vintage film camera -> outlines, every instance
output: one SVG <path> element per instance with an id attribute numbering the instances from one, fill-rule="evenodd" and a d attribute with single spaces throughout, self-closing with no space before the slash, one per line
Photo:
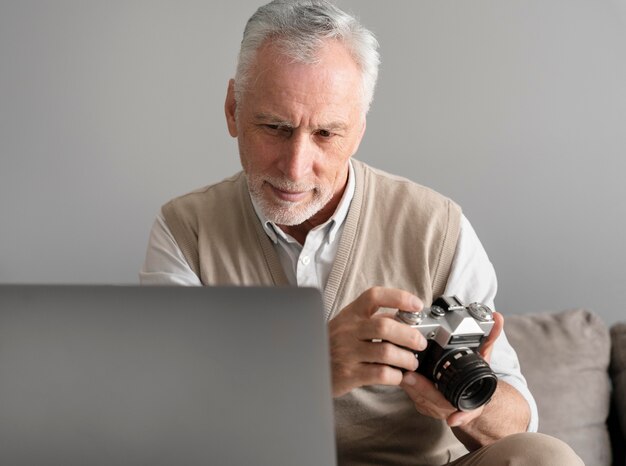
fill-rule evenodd
<path id="1" fill-rule="evenodd" d="M 438 389 L 454 407 L 463 411 L 473 410 L 487 403 L 495 391 L 497 383 L 496 376 L 488 364 L 477 352 L 479 347 L 489 334 L 494 324 L 492 311 L 485 304 L 473 303 L 466 306 L 455 296 L 449 297 L 444 296 L 435 300 L 432 306 L 419 312 L 398 310 L 394 318 L 419 330 L 428 339 L 428 347 L 422 352 L 414 352 L 419 362 L 418 372 L 433 381 Z"/>

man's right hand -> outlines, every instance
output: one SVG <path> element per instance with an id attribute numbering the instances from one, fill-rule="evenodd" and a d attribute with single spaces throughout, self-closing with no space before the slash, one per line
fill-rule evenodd
<path id="1" fill-rule="evenodd" d="M 425 337 L 417 330 L 394 320 L 393 315 L 387 314 L 376 314 L 379 308 L 391 308 L 418 312 L 424 307 L 421 300 L 409 292 L 392 288 L 373 287 L 361 294 L 357 299 L 347 306 L 334 318 L 328 324 L 330 343 L 332 374 L 333 396 L 339 397 L 360 386 L 380 384 L 385 385 L 398 385 L 402 382 L 403 370 L 414 371 L 417 367 L 417 360 L 414 354 L 406 348 L 418 351 L 425 350 L 427 343 Z"/>

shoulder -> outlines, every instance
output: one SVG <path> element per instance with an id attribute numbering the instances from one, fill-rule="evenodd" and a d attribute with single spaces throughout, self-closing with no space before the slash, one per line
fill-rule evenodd
<path id="1" fill-rule="evenodd" d="M 190 215 L 196 215 L 200 212 L 205 212 L 211 209 L 226 205 L 232 206 L 234 201 L 240 196 L 242 184 L 246 182 L 242 171 L 234 175 L 219 182 L 199 188 L 182 195 L 175 197 L 162 206 L 162 213 L 166 219 L 174 214 L 178 216 Z"/>
<path id="2" fill-rule="evenodd" d="M 399 208 L 427 209 L 432 212 L 438 210 L 455 212 L 460 218 L 462 208 L 450 198 L 430 188 L 415 182 L 407 178 L 389 173 L 385 171 L 370 166 L 360 161 L 353 160 L 356 172 L 361 172 L 367 191 L 365 195 L 379 199 L 388 205 L 394 205 Z"/>
<path id="3" fill-rule="evenodd" d="M 205 202 L 210 199 L 215 198 L 220 198 L 232 196 L 236 194 L 240 185 L 244 180 L 243 172 L 238 172 L 238 173 L 219 182 L 202 187 L 176 197 L 167 202 L 165 205 L 173 204 L 179 206 L 193 204 L 199 202 Z"/>
<path id="4" fill-rule="evenodd" d="M 229 213 L 234 215 L 238 207 L 242 205 L 242 194 L 245 190 L 245 176 L 240 172 L 217 183 L 200 188 L 174 198 L 162 206 L 161 212 L 168 226 L 174 230 L 182 226 L 195 232 L 199 230 L 201 224 L 206 224 L 219 215 L 220 221 L 225 221 Z"/>

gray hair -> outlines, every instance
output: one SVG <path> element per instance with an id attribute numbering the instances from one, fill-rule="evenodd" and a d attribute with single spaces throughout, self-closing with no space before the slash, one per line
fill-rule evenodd
<path id="1" fill-rule="evenodd" d="M 347 48 L 361 71 L 362 77 L 363 110 L 366 114 L 371 104 L 378 75 L 378 68 L 380 61 L 377 41 L 373 34 L 359 23 L 357 19 L 341 10 L 327 0 L 275 0 L 258 9 L 247 22 L 240 49 L 235 79 L 235 100 L 240 103 L 250 78 L 249 73 L 255 60 L 257 51 L 266 40 L 271 38 L 286 56 L 298 63 L 316 64 L 317 53 L 325 40 L 332 39 L 340 40 Z"/>

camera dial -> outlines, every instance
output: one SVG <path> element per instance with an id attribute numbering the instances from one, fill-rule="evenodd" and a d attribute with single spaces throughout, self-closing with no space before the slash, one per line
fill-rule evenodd
<path id="1" fill-rule="evenodd" d="M 472 303 L 467 306 L 468 312 L 473 318 L 482 322 L 489 322 L 493 320 L 493 313 L 490 308 L 480 303 Z"/>
<path id="2" fill-rule="evenodd" d="M 436 305 L 433 305 L 430 309 L 430 313 L 432 317 L 437 319 L 438 318 L 445 316 L 446 311 L 441 307 Z"/>
<path id="3" fill-rule="evenodd" d="M 412 326 L 421 324 L 425 317 L 425 313 L 421 311 L 415 312 L 409 311 L 399 310 L 396 315 L 398 319 L 407 324 Z"/>

